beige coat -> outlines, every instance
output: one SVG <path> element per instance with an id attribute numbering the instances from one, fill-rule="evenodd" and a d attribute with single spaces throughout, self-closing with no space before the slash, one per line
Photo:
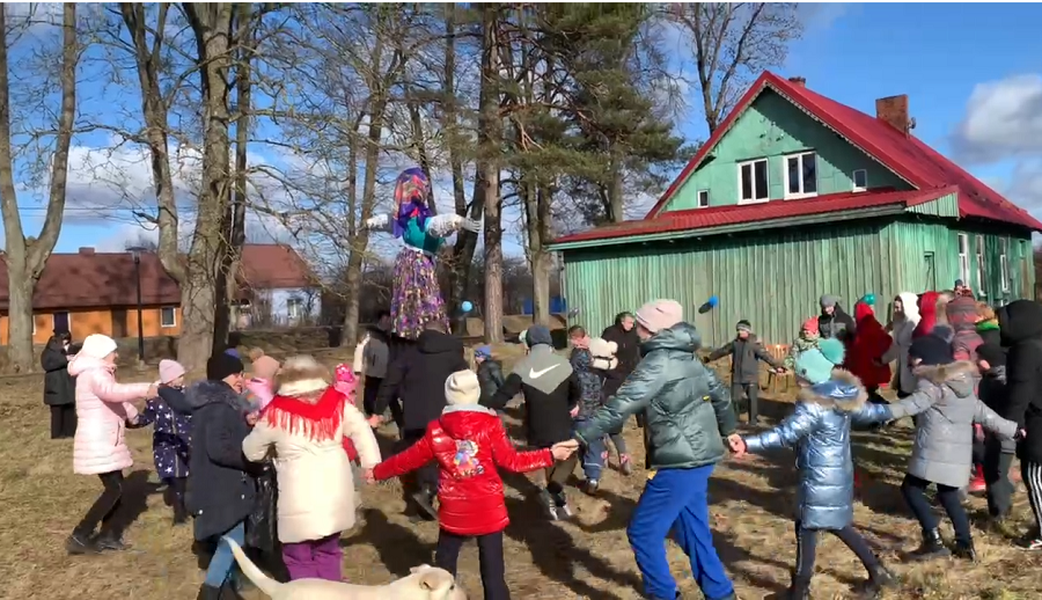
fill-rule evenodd
<path id="1" fill-rule="evenodd" d="M 279 490 L 278 511 L 278 536 L 283 543 L 295 543 L 318 539 L 350 529 L 354 526 L 357 501 L 351 466 L 342 444 L 343 437 L 349 437 L 357 448 L 362 468 L 372 468 L 382 460 L 376 438 L 362 414 L 352 404 L 345 405 L 339 433 L 329 440 L 313 440 L 299 432 L 292 432 L 273 427 L 263 418 L 258 421 L 253 430 L 243 441 L 243 454 L 252 462 L 262 461 L 273 448 Z"/>

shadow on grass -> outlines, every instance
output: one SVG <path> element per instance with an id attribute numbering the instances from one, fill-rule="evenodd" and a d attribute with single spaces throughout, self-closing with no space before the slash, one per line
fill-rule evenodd
<path id="1" fill-rule="evenodd" d="M 346 546 L 361 541 L 370 543 L 378 553 L 380 561 L 395 578 L 409 576 L 411 568 L 421 564 L 433 564 L 433 556 L 434 547 L 422 541 L 412 529 L 390 522 L 381 511 L 367 508 L 364 512 L 365 525 L 352 535 L 341 540 L 341 546 Z"/>
<path id="2" fill-rule="evenodd" d="M 148 497 L 158 492 L 161 485 L 149 481 L 150 471 L 143 469 L 132 471 L 124 480 L 122 488 L 122 494 L 118 511 L 113 517 L 111 524 L 113 532 L 120 535 L 138 520 L 147 510 Z"/>

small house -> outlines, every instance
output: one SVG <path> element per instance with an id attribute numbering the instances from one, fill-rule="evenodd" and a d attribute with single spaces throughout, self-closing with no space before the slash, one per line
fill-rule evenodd
<path id="1" fill-rule="evenodd" d="M 602 227 L 558 238 L 551 247 L 563 257 L 565 294 L 579 321 L 593 330 L 609 325 L 617 312 L 634 309 L 651 298 L 674 298 L 684 304 L 687 317 L 702 331 L 705 344 L 717 345 L 732 337 L 736 320 L 748 318 L 762 340 L 769 344 L 788 344 L 803 320 L 819 313 L 818 298 L 826 293 L 840 296 L 846 309 L 866 293 L 875 293 L 880 320 L 886 322 L 888 301 L 899 293 L 949 289 L 960 278 L 981 298 L 997 305 L 1034 294 L 1034 274 L 1031 235 L 1042 228 L 1042 223 L 911 134 L 914 126 L 907 95 L 877 99 L 875 117 L 813 92 L 802 78 L 785 79 L 767 71 L 761 75 L 643 219 Z M 718 308 L 699 315 L 696 310 L 711 296 L 719 297 Z"/>

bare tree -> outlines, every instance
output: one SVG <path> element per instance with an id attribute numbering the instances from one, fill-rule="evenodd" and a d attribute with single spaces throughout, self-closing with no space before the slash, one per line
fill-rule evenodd
<path id="1" fill-rule="evenodd" d="M 32 370 L 34 363 L 32 338 L 33 328 L 32 296 L 37 282 L 60 234 L 65 203 L 69 156 L 76 111 L 76 70 L 80 55 L 76 26 L 76 4 L 64 3 L 62 20 L 62 46 L 60 72 L 60 109 L 50 170 L 50 187 L 44 223 L 39 238 L 25 238 L 20 215 L 14 178 L 11 117 L 11 101 L 8 51 L 11 45 L 6 10 L 0 9 L 0 197 L 5 233 L 5 251 L 3 256 L 8 268 L 9 302 L 9 357 L 14 371 L 21 372 Z"/>
<path id="2" fill-rule="evenodd" d="M 784 63 L 790 43 L 802 36 L 803 26 L 796 3 L 703 3 L 681 4 L 671 4 L 668 16 L 681 26 L 690 37 L 706 123 L 711 135 L 732 108 L 751 77 L 755 77 L 764 69 Z"/>
<path id="3" fill-rule="evenodd" d="M 490 343 L 503 341 L 502 316 L 502 271 L 503 267 L 501 202 L 500 187 L 500 146 L 502 139 L 502 121 L 499 114 L 500 102 L 499 71 L 500 67 L 499 4 L 491 3 L 481 5 L 482 19 L 482 37 L 480 107 L 478 127 L 478 139 L 480 151 L 477 167 L 476 195 L 484 207 L 484 265 L 485 269 L 484 328 L 485 341 Z"/>

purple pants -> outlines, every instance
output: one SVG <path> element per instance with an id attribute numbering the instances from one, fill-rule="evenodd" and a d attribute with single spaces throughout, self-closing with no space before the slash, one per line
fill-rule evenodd
<path id="1" fill-rule="evenodd" d="M 285 543 L 282 547 L 282 555 L 291 580 L 315 578 L 336 581 L 342 581 L 341 569 L 342 551 L 339 544 L 341 534 L 337 533 L 320 539 L 296 543 Z"/>

